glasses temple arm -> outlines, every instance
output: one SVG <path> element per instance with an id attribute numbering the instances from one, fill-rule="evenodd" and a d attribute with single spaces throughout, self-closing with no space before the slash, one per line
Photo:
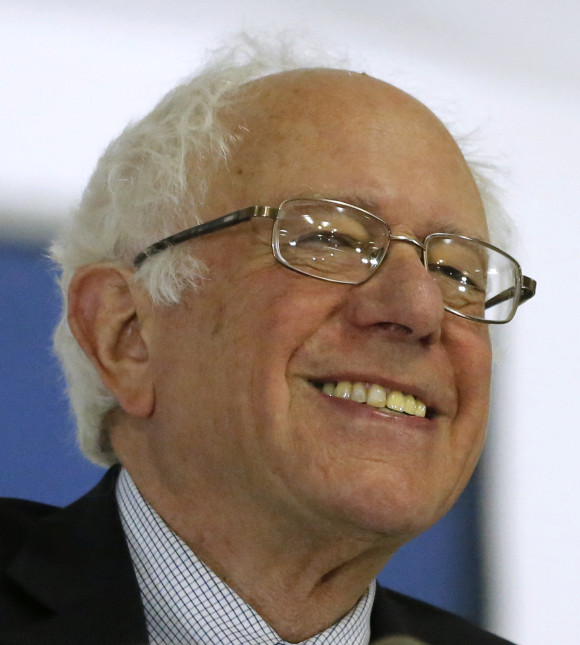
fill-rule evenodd
<path id="1" fill-rule="evenodd" d="M 520 304 L 530 299 L 535 295 L 536 291 L 536 286 L 537 284 L 535 280 L 527 276 L 522 276 L 522 284 L 520 294 Z"/>
<path id="2" fill-rule="evenodd" d="M 252 206 L 234 212 L 213 220 L 192 227 L 168 237 L 151 245 L 135 257 L 133 264 L 135 268 L 139 268 L 146 259 L 168 248 L 197 237 L 221 230 L 235 225 L 241 222 L 249 220 L 255 215 L 260 214 L 258 209 L 263 207 Z"/>
<path id="3" fill-rule="evenodd" d="M 536 291 L 536 281 L 526 276 L 522 276 L 522 283 L 520 289 L 518 305 L 528 300 L 534 296 Z M 485 309 L 487 309 L 513 297 L 515 288 L 511 287 L 491 298 L 485 302 Z"/>

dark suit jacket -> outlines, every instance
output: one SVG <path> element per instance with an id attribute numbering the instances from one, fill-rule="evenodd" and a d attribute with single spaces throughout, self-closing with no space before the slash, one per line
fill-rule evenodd
<path id="1" fill-rule="evenodd" d="M 119 469 L 113 467 L 93 490 L 76 502 L 63 509 L 21 500 L 4 500 L 0 502 L 0 645 L 143 645 L 148 642 L 145 620 L 139 591 L 118 513 L 114 489 Z M 507 642 L 477 628 L 449 613 L 383 588 L 378 588 L 371 619 L 372 639 L 399 633 L 414 635 L 433 645 L 501 645 Z"/>

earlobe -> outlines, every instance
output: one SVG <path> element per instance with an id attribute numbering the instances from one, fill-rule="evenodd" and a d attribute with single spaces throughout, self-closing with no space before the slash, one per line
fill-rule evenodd
<path id="1" fill-rule="evenodd" d="M 73 335 L 98 372 L 103 383 L 117 399 L 121 407 L 130 415 L 141 418 L 150 416 L 154 407 L 154 389 L 150 371 L 148 347 L 142 331 L 142 320 L 150 303 L 138 287 L 130 284 L 131 272 L 110 264 L 96 264 L 81 267 L 74 276 L 69 289 L 68 321 Z"/>

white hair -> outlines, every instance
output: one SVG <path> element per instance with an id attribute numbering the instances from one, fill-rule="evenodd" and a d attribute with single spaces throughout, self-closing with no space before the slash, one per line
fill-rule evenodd
<path id="1" fill-rule="evenodd" d="M 241 87 L 254 79 L 286 70 L 321 66 L 318 53 L 314 63 L 311 50 L 298 56 L 281 40 L 276 47 L 263 46 L 243 35 L 233 47 L 215 52 L 211 62 L 198 74 L 169 92 L 153 110 L 141 120 L 128 126 L 105 150 L 71 219 L 51 248 L 52 259 L 60 266 L 60 283 L 63 299 L 63 312 L 54 337 L 55 350 L 62 363 L 68 386 L 68 392 L 77 423 L 79 445 L 87 458 L 105 467 L 118 461 L 108 436 L 112 413 L 119 408 L 115 398 L 102 383 L 95 369 L 74 338 L 67 322 L 67 294 L 72 277 L 80 266 L 111 260 L 130 267 L 134 257 L 151 243 L 199 222 L 199 210 L 207 198 L 209 178 L 216 168 L 227 162 L 230 150 L 239 135 L 225 127 L 219 116 L 222 108 L 231 105 Z M 135 275 L 146 287 L 156 305 L 167 306 L 178 302 L 185 288 L 198 287 L 207 269 L 183 248 L 177 247 L 151 257 Z M 497 208 L 490 182 L 476 167 L 471 166 L 492 220 Z M 328 66 L 328 56 L 324 56 L 324 66 Z"/>

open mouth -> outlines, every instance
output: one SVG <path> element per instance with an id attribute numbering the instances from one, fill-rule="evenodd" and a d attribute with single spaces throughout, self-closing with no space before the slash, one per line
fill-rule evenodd
<path id="1" fill-rule="evenodd" d="M 434 412 L 424 403 L 412 395 L 395 390 L 390 391 L 380 385 L 357 382 L 341 381 L 339 382 L 313 382 L 314 386 L 327 396 L 345 399 L 359 403 L 369 405 L 380 411 L 386 411 L 398 413 L 409 416 L 431 418 Z"/>

